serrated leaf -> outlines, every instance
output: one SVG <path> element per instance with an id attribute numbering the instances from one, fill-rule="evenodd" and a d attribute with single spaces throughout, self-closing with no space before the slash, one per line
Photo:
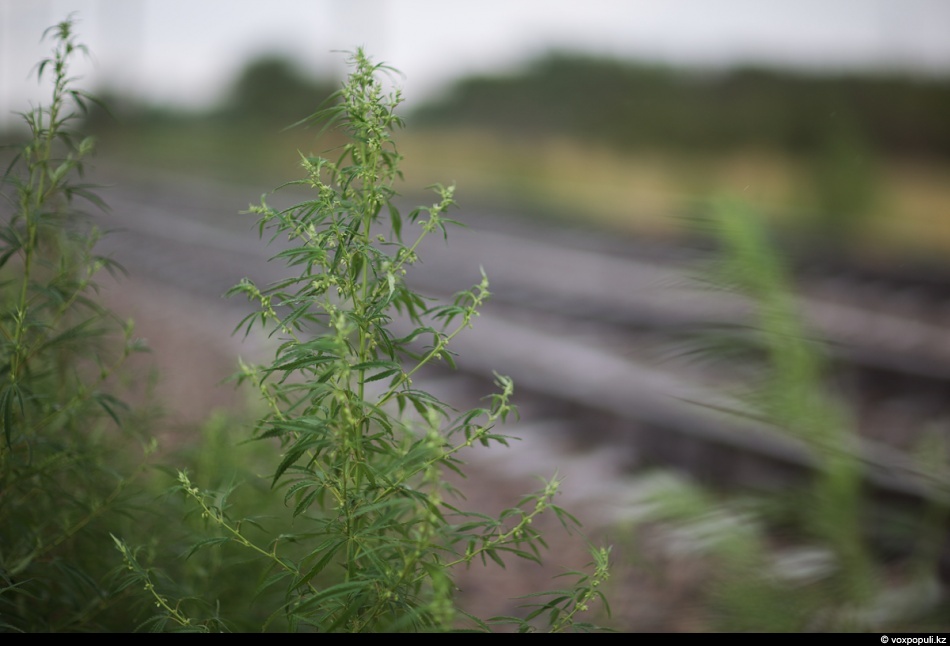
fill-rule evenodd
<path id="1" fill-rule="evenodd" d="M 22 393 L 20 387 L 16 384 L 8 384 L 4 385 L 0 394 L 0 418 L 3 422 L 3 434 L 8 448 L 12 447 L 12 432 L 14 427 L 13 420 L 15 406 L 18 408 L 21 416 L 25 415 L 24 403 Z"/>
<path id="2" fill-rule="evenodd" d="M 255 588 L 254 597 L 257 598 L 261 595 L 268 589 L 283 580 L 291 576 L 291 574 L 284 570 L 279 570 L 268 577 Z"/>
<path id="3" fill-rule="evenodd" d="M 507 567 L 501 557 L 497 554 L 495 549 L 489 549 L 482 552 L 490 558 L 497 564 L 504 569 Z"/>
<path id="4" fill-rule="evenodd" d="M 346 544 L 346 540 L 342 539 L 325 548 L 323 555 L 317 563 L 306 573 L 296 585 L 297 588 L 306 585 L 318 574 L 323 571 L 333 558 L 340 548 Z"/>
<path id="5" fill-rule="evenodd" d="M 97 391 L 92 396 L 93 400 L 104 410 L 120 429 L 123 425 L 121 420 L 115 411 L 118 408 L 126 409 L 129 407 L 126 404 L 111 394 Z"/>
<path id="6" fill-rule="evenodd" d="M 272 479 L 272 486 L 274 486 L 286 470 L 300 459 L 312 445 L 312 442 L 308 440 L 300 440 L 288 450 L 279 464 Z"/>
<path id="7" fill-rule="evenodd" d="M 363 380 L 363 383 L 368 383 L 384 379 L 388 377 L 401 372 L 401 368 L 395 368 L 386 370 L 368 377 Z"/>
<path id="8" fill-rule="evenodd" d="M 194 544 L 182 557 L 186 560 L 201 549 L 212 546 L 221 545 L 230 542 L 232 538 L 225 536 L 217 537 L 204 539 Z"/>
<path id="9" fill-rule="evenodd" d="M 391 226 L 397 240 L 401 241 L 402 218 L 397 207 L 390 202 L 389 209 Z"/>
<path id="10" fill-rule="evenodd" d="M 293 608 L 293 614 L 299 617 L 304 617 L 310 612 L 314 610 L 324 602 L 331 600 L 345 597 L 349 594 L 364 588 L 367 584 L 362 581 L 351 581 L 337 584 L 329 587 L 314 595 L 307 597 L 300 604 Z"/>

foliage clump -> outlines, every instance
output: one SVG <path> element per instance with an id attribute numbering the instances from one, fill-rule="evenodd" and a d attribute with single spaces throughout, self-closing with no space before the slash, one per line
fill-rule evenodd
<path id="1" fill-rule="evenodd" d="M 742 350 L 752 386 L 735 400 L 732 412 L 745 421 L 763 425 L 758 430 L 791 437 L 811 465 L 805 485 L 787 486 L 779 494 L 718 497 L 683 478 L 664 473 L 645 481 L 641 520 L 658 524 L 667 534 L 666 546 L 677 558 L 703 556 L 709 569 L 703 581 L 711 630 L 773 632 L 834 631 L 938 631 L 946 628 L 948 601 L 940 576 L 939 559 L 945 540 L 948 505 L 947 446 L 939 437 L 928 438 L 926 460 L 908 461 L 900 470 L 926 495 L 925 502 L 902 501 L 896 505 L 873 499 L 869 484 L 873 469 L 879 468 L 872 453 L 863 447 L 854 421 L 832 387 L 828 359 L 810 336 L 795 296 L 792 278 L 779 253 L 770 246 L 764 224 L 740 202 L 724 201 L 715 206 L 714 216 L 702 222 L 723 248 L 714 265 L 703 270 L 706 285 L 748 300 L 753 321 L 741 339 L 720 339 L 709 349 L 712 357 L 735 359 L 736 350 Z M 881 541 L 885 536 L 901 547 L 897 550 Z"/>
<path id="2" fill-rule="evenodd" d="M 22 115 L 32 137 L 15 149 L 0 183 L 0 501 L 0 630 L 17 631 L 95 630 L 114 625 L 118 591 L 108 576 L 114 564 L 101 547 L 109 542 L 107 527 L 118 528 L 131 508 L 138 469 L 130 467 L 129 452 L 120 457 L 118 437 L 151 447 L 129 421 L 127 407 L 116 395 L 112 385 L 129 355 L 144 348 L 133 336 L 132 322 L 123 322 L 96 301 L 97 277 L 102 270 L 115 272 L 119 267 L 94 251 L 100 233 L 87 222 L 82 206 L 105 207 L 90 185 L 81 181 L 84 165 L 94 146 L 92 138 L 80 138 L 71 126 L 92 99 L 74 87 L 68 64 L 84 47 L 76 41 L 71 20 L 46 31 L 55 43 L 52 55 L 37 66 L 40 81 L 52 76 L 52 101 Z"/>
<path id="3" fill-rule="evenodd" d="M 544 540 L 531 524 L 540 513 L 552 511 L 569 527 L 577 520 L 552 503 L 559 484 L 556 479 L 495 518 L 455 508 L 456 492 L 445 478 L 446 471 L 463 474 L 462 454 L 471 446 L 507 442 L 494 428 L 513 413 L 511 380 L 497 376 L 498 393 L 489 396 L 487 406 L 460 413 L 414 385 L 413 377 L 435 361 L 454 365 L 449 342 L 468 327 L 489 295 L 487 277 L 442 305 L 411 290 L 403 280 L 423 240 L 433 234 L 446 235 L 455 187 L 435 186 L 436 202 L 403 215 L 395 203 L 400 158 L 391 134 L 402 122 L 395 110 L 401 99 L 399 90 L 385 91 L 382 76 L 391 70 L 358 51 L 351 56 L 352 74 L 324 108 L 309 119 L 338 127 L 347 138 L 334 160 L 316 156 L 301 156 L 306 177 L 282 186 L 309 190 L 311 197 L 284 210 L 271 207 L 265 198 L 249 212 L 259 215 L 259 233 L 284 247 L 274 257 L 297 274 L 263 288 L 245 279 L 230 291 L 248 297 L 257 307 L 237 327 L 248 333 L 260 326 L 279 342 L 273 362 L 265 366 L 243 365 L 237 379 L 258 389 L 268 411 L 256 424 L 255 438 L 267 452 L 279 446 L 280 456 L 271 478 L 293 515 L 293 527 L 258 541 L 250 532 L 262 523 L 231 513 L 228 494 L 198 487 L 187 472 L 179 472 L 179 487 L 205 517 L 214 536 L 201 538 L 196 548 L 237 544 L 249 550 L 264 568 L 258 593 L 282 589 L 281 598 L 263 627 L 328 631 L 446 630 L 458 627 L 463 614 L 454 604 L 453 570 L 479 561 L 503 564 L 506 556 L 540 561 Z M 532 630 L 538 620 L 550 630 L 590 627 L 575 619 L 593 600 L 604 598 L 597 586 L 607 577 L 607 550 L 595 550 L 595 575 L 580 575 L 576 588 L 554 592 L 522 618 L 471 619 L 476 628 L 487 629 L 494 622 L 515 623 L 520 630 Z M 152 626 L 187 629 L 227 626 L 227 619 L 190 616 L 156 590 L 148 570 L 137 563 L 135 551 L 118 541 L 134 578 L 143 580 L 160 610 Z"/>

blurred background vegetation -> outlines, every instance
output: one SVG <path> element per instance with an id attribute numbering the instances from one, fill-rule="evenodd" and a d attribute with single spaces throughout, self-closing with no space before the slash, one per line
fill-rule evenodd
<path id="1" fill-rule="evenodd" d="M 709 196 L 733 193 L 798 236 L 844 253 L 942 264 L 950 236 L 950 78 L 858 73 L 823 74 L 751 67 L 712 72 L 552 52 L 507 75 L 465 77 L 435 99 L 405 115 L 411 127 L 399 135 L 408 186 L 424 186 L 437 181 L 457 180 L 463 206 L 490 206 L 639 234 L 672 235 L 681 233 L 681 217 L 702 208 Z M 334 143 L 316 140 L 316 131 L 286 127 L 309 115 L 337 88 L 337 79 L 308 77 L 292 59 L 274 54 L 254 59 L 233 81 L 226 99 L 209 111 L 182 112 L 136 103 L 113 88 L 98 92 L 113 113 L 92 112 L 88 125 L 103 141 L 100 154 L 120 161 L 264 186 L 297 176 L 296 159 L 287 150 L 322 153 Z"/>

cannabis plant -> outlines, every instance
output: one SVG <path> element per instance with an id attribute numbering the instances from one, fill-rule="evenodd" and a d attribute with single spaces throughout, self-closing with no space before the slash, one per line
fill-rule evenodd
<path id="1" fill-rule="evenodd" d="M 66 21 L 46 32 L 56 43 L 51 57 L 38 64 L 38 78 L 52 77 L 52 100 L 22 115 L 32 137 L 16 148 L 3 176 L 0 230 L 0 517 L 0 628 L 15 631 L 89 630 L 107 626 L 116 601 L 106 577 L 113 565 L 101 547 L 109 541 L 104 521 L 125 510 L 135 469 L 124 471 L 116 466 L 114 448 L 128 431 L 123 428 L 124 406 L 110 389 L 111 380 L 130 354 L 139 349 L 131 327 L 95 301 L 96 277 L 103 269 L 114 273 L 117 265 L 93 251 L 100 233 L 88 223 L 80 206 L 103 207 L 91 186 L 80 181 L 85 160 L 93 149 L 93 140 L 79 137 L 70 127 L 91 98 L 74 88 L 68 63 L 85 48 L 76 42 L 71 21 Z"/>
<path id="2" fill-rule="evenodd" d="M 434 186 L 435 202 L 403 214 L 395 202 L 400 158 L 391 133 L 403 124 L 395 111 L 401 99 L 399 91 L 383 89 L 390 70 L 357 50 L 350 58 L 352 70 L 347 82 L 311 120 L 339 128 L 347 139 L 333 159 L 301 155 L 305 178 L 284 185 L 311 192 L 306 200 L 283 210 L 269 206 L 266 196 L 249 211 L 259 216 L 259 234 L 283 245 L 272 259 L 286 263 L 294 275 L 264 288 L 244 279 L 230 293 L 246 295 L 257 308 L 237 326 L 247 334 L 260 328 L 277 341 L 276 356 L 269 366 L 242 365 L 238 380 L 257 388 L 268 412 L 257 422 L 254 436 L 263 451 L 280 451 L 271 479 L 295 517 L 291 530 L 269 531 L 259 520 L 234 516 L 227 492 L 206 490 L 194 483 L 203 475 L 179 472 L 179 486 L 214 530 L 195 547 L 241 546 L 262 563 L 259 594 L 281 588 L 282 596 L 263 628 L 333 631 L 449 630 L 466 625 L 466 614 L 453 603 L 453 571 L 510 557 L 539 561 L 545 542 L 531 524 L 539 514 L 551 511 L 570 527 L 577 521 L 552 502 L 559 487 L 556 478 L 496 518 L 461 511 L 456 490 L 446 479 L 446 472 L 464 473 L 463 455 L 474 446 L 507 442 L 496 427 L 512 414 L 513 383 L 501 375 L 485 407 L 460 413 L 414 385 L 414 377 L 433 363 L 455 364 L 449 343 L 469 326 L 490 293 L 486 276 L 448 303 L 437 303 L 409 289 L 404 278 L 424 239 L 434 234 L 445 236 L 451 221 L 446 214 L 454 204 L 454 186 Z M 607 575 L 607 550 L 597 549 L 593 576 L 578 574 L 577 586 L 543 595 L 518 618 L 468 619 L 471 627 L 487 629 L 495 622 L 513 622 L 520 630 L 584 628 L 577 616 L 602 595 L 598 587 Z M 117 538 L 133 578 L 145 583 L 159 609 L 149 624 L 159 628 L 202 629 L 235 626 L 217 617 L 191 616 L 170 592 L 158 591 L 149 569 L 139 564 L 134 550 Z"/>
<path id="3" fill-rule="evenodd" d="M 908 510 L 907 530 L 915 536 L 907 557 L 886 563 L 868 538 L 894 519 L 893 513 L 873 514 L 865 486 L 865 459 L 861 453 L 855 424 L 829 384 L 829 370 L 822 348 L 811 337 L 800 314 L 788 270 L 768 240 L 762 223 L 741 203 L 722 201 L 706 224 L 722 248 L 716 264 L 703 270 L 707 284 L 745 298 L 752 307 L 752 322 L 746 331 L 754 336 L 758 353 L 753 387 L 740 395 L 735 414 L 764 423 L 799 440 L 815 466 L 809 482 L 766 499 L 749 496 L 724 500 L 680 479 L 660 475 L 645 486 L 645 520 L 665 522 L 670 529 L 668 544 L 680 557 L 702 555 L 712 562 L 707 583 L 712 628 L 733 631 L 893 631 L 946 629 L 947 599 L 941 594 L 936 567 L 946 530 L 947 492 L 945 445 L 916 466 L 930 485 L 935 504 L 930 510 Z"/>

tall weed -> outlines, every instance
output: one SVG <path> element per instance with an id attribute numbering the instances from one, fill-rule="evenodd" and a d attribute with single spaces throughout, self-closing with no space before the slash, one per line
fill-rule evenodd
<path id="1" fill-rule="evenodd" d="M 127 408 L 112 390 L 112 383 L 130 354 L 143 348 L 133 336 L 132 323 L 122 321 L 95 300 L 97 275 L 103 270 L 116 273 L 117 265 L 94 252 L 99 232 L 87 222 L 81 204 L 105 207 L 90 185 L 81 181 L 85 160 L 94 148 L 91 138 L 80 139 L 70 126 L 91 99 L 73 86 L 68 64 L 85 48 L 76 42 L 70 20 L 46 31 L 55 44 L 52 56 L 38 64 L 37 75 L 42 80 L 52 77 L 52 102 L 22 115 L 32 135 L 28 142 L 17 148 L 2 178 L 2 221 L 0 225 L 0 522 L 0 628 L 10 631 L 93 630 L 115 625 L 117 591 L 108 574 L 115 564 L 102 549 L 109 530 L 125 525 L 122 514 L 130 513 L 138 469 L 130 462 L 125 440 L 148 451 L 152 448 L 134 425 L 127 425 Z"/>
<path id="2" fill-rule="evenodd" d="M 646 519 L 667 526 L 669 547 L 680 557 L 702 555 L 712 562 L 707 588 L 711 625 L 716 629 L 736 631 L 825 631 L 946 630 L 947 601 L 939 580 L 938 562 L 946 530 L 948 492 L 946 446 L 933 446 L 928 460 L 917 467 L 932 485 L 934 508 L 907 514 L 912 520 L 896 519 L 891 512 L 873 513 L 866 485 L 866 467 L 854 423 L 829 384 L 828 368 L 821 346 L 811 338 L 803 322 L 788 273 L 779 254 L 770 245 L 761 222 L 742 204 L 722 201 L 707 224 L 722 248 L 718 265 L 703 272 L 713 287 L 746 297 L 753 307 L 752 331 L 758 351 L 758 370 L 737 414 L 752 417 L 800 440 L 814 459 L 815 472 L 806 486 L 781 496 L 722 499 L 680 479 L 662 475 L 645 487 Z M 888 523 L 906 523 L 903 557 L 885 559 L 869 540 Z"/>
<path id="3" fill-rule="evenodd" d="M 287 209 L 274 209 L 265 198 L 249 211 L 259 216 L 260 236 L 287 243 L 273 258 L 298 273 L 264 289 L 245 279 L 230 291 L 247 297 L 257 308 L 237 326 L 247 334 L 260 327 L 279 342 L 273 363 L 263 366 L 243 365 L 237 380 L 257 388 L 268 412 L 257 422 L 254 438 L 262 451 L 276 452 L 271 484 L 283 492 L 283 502 L 292 512 L 294 526 L 284 529 L 236 513 L 229 490 L 210 490 L 194 483 L 203 475 L 178 472 L 180 489 L 207 522 L 208 531 L 188 553 L 239 546 L 259 567 L 257 595 L 280 590 L 280 598 L 259 629 L 341 631 L 450 630 L 464 625 L 485 630 L 496 624 L 512 624 L 519 630 L 589 629 L 579 616 L 603 596 L 599 587 L 608 575 L 607 549 L 593 549 L 593 574 L 577 573 L 574 587 L 535 595 L 522 617 L 475 618 L 455 606 L 452 572 L 479 562 L 501 564 L 509 557 L 540 561 L 545 541 L 531 524 L 543 512 L 555 513 L 566 527 L 576 526 L 576 519 L 553 503 L 559 484 L 555 478 L 496 517 L 466 512 L 456 506 L 461 498 L 444 474 L 464 474 L 464 454 L 476 445 L 505 444 L 508 439 L 495 428 L 513 414 L 511 380 L 501 376 L 485 407 L 459 413 L 412 382 L 425 367 L 438 362 L 455 365 L 449 343 L 469 326 L 489 294 L 487 277 L 443 305 L 412 291 L 403 280 L 408 267 L 417 262 L 419 245 L 430 235 L 447 236 L 455 187 L 434 186 L 435 203 L 403 214 L 394 202 L 400 159 L 390 133 L 403 124 L 395 112 L 401 98 L 398 90 L 385 91 L 382 78 L 392 70 L 373 62 L 360 50 L 352 54 L 349 80 L 311 120 L 339 128 L 347 137 L 335 160 L 308 155 L 300 158 L 306 177 L 284 185 L 309 190 L 313 196 Z M 175 601 L 173 586 L 162 588 L 128 544 L 116 538 L 134 580 L 143 583 L 158 608 L 148 625 L 163 629 L 247 628 L 234 615 L 201 613 L 192 600 Z M 397 317 L 412 329 L 394 332 Z M 206 598 L 205 611 L 217 607 Z"/>

